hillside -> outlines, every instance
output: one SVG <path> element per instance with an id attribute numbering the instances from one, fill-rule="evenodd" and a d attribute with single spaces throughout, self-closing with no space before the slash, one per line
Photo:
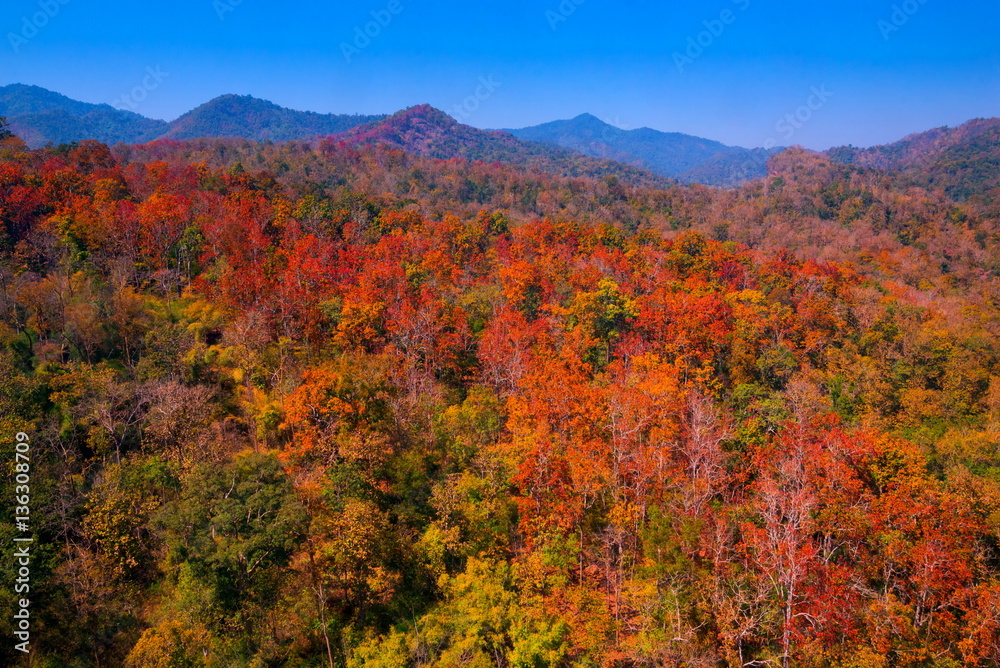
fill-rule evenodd
<path id="1" fill-rule="evenodd" d="M 101 106 L 74 100 L 61 94 L 40 87 L 20 84 L 11 84 L 0 88 L 0 114 L 9 118 L 17 116 L 41 113 L 58 110 L 77 117 L 82 116 Z"/>
<path id="2" fill-rule="evenodd" d="M 80 102 L 36 86 L 16 84 L 0 87 L 0 116 L 7 116 L 11 129 L 31 147 L 93 139 L 105 143 L 144 143 L 158 139 L 241 138 L 263 141 L 307 140 L 329 135 L 353 145 L 384 145 L 431 158 L 496 162 L 568 176 L 612 176 L 640 184 L 665 186 L 671 178 L 681 182 L 733 187 L 765 176 L 769 159 L 783 149 L 745 149 L 679 133 L 666 133 L 650 129 L 622 130 L 589 115 L 512 131 L 487 131 L 460 124 L 451 117 L 425 104 L 388 116 L 322 114 L 292 110 L 249 96 L 223 95 L 200 106 L 169 123 L 103 105 Z M 909 185 L 942 189 L 956 201 L 973 200 L 992 207 L 1000 200 L 1000 119 L 978 119 L 956 128 L 940 128 L 907 137 L 896 143 L 869 148 L 837 147 L 826 152 L 835 162 L 892 172 Z"/>
<path id="3" fill-rule="evenodd" d="M 625 162 L 680 181 L 729 186 L 764 176 L 767 157 L 783 149 L 748 149 L 728 146 L 719 142 L 680 133 L 668 133 L 646 128 L 624 130 L 606 123 L 590 114 L 583 114 L 571 120 L 556 121 L 536 126 L 508 131 L 519 138 L 561 146 L 593 156 Z"/>
<path id="4" fill-rule="evenodd" d="M 235 137 L 277 141 L 309 138 L 341 132 L 354 126 L 383 118 L 378 116 L 323 114 L 286 109 L 267 101 L 246 96 L 224 95 L 202 105 L 171 122 L 147 118 L 133 112 L 117 109 L 107 104 L 92 104 L 80 102 L 36 86 L 14 84 L 0 88 L 0 116 L 6 116 L 14 132 L 35 149 L 50 143 L 57 145 L 91 139 L 107 144 L 122 143 L 142 143 L 158 139 L 185 139 L 201 137 Z"/>
<path id="5" fill-rule="evenodd" d="M 187 139 L 205 137 L 234 137 L 258 140 L 286 141 L 307 139 L 315 136 L 335 134 L 365 123 L 381 120 L 385 116 L 343 115 L 297 111 L 281 107 L 268 101 L 254 98 L 250 96 L 223 95 L 208 102 L 185 114 L 169 124 L 169 129 L 158 138 L 167 139 Z"/>
<path id="6" fill-rule="evenodd" d="M 16 84 L 0 88 L 0 115 L 6 115 L 14 132 L 35 149 L 50 143 L 58 145 L 90 139 L 109 144 L 204 138 L 240 138 L 262 141 L 308 140 L 331 135 L 354 145 L 382 144 L 432 158 L 504 163 L 569 176 L 612 176 L 653 185 L 667 185 L 667 178 L 716 185 L 735 185 L 763 175 L 767 153 L 725 146 L 719 143 L 675 133 L 663 133 L 646 129 L 627 132 L 608 126 L 591 116 L 513 132 L 487 131 L 460 124 L 445 113 L 423 104 L 389 116 L 324 114 L 292 110 L 251 96 L 222 95 L 168 123 L 111 107 L 80 102 L 38 87 Z"/>
<path id="7" fill-rule="evenodd" d="M 6 116 L 14 132 L 32 147 L 39 147 L 49 143 L 58 144 L 89 139 L 94 139 L 111 144 L 119 142 L 137 143 L 151 140 L 161 135 L 168 127 L 167 122 L 146 118 L 133 112 L 118 110 L 107 104 L 92 104 L 81 102 L 36 86 L 14 84 L 0 88 L 0 116 Z"/>
<path id="8" fill-rule="evenodd" d="M 313 194 L 328 209 L 343 209 L 359 220 L 371 220 L 371 208 L 355 199 L 357 192 L 378 200 L 382 208 L 408 208 L 429 217 L 449 212 L 468 218 L 482 210 L 501 211 L 516 225 L 541 219 L 568 220 L 591 224 L 610 223 L 632 231 L 645 229 L 671 235 L 690 228 L 714 240 L 736 242 L 767 253 L 789 252 L 798 257 L 842 262 L 877 280 L 901 280 L 913 288 L 926 284 L 975 286 L 984 271 L 1000 274 L 1000 219 L 970 203 L 958 205 L 942 192 L 927 191 L 890 175 L 834 162 L 825 155 L 797 148 L 787 150 L 768 160 L 769 177 L 724 190 L 700 186 L 671 185 L 650 187 L 641 180 L 574 175 L 491 162 L 441 160 L 400 150 L 400 135 L 394 142 L 365 145 L 329 139 L 316 146 L 303 143 L 265 145 L 247 140 L 201 140 L 116 147 L 115 154 L 123 163 L 167 162 L 179 170 L 196 163 L 230 173 L 253 169 L 296 192 Z"/>
<path id="9" fill-rule="evenodd" d="M 774 151 L 749 150 L 677 133 L 664 133 L 646 128 L 625 132 L 586 114 L 571 121 L 561 121 L 510 132 L 481 130 L 460 124 L 445 113 L 423 104 L 389 116 L 323 114 L 291 110 L 251 96 L 223 95 L 200 106 L 169 123 L 103 105 L 80 102 L 38 87 L 17 84 L 0 88 L 0 115 L 6 115 L 14 132 L 35 149 L 50 143 L 58 145 L 92 139 L 108 144 L 203 138 L 241 138 L 262 141 L 306 140 L 332 135 L 353 145 L 381 144 L 432 158 L 504 163 L 569 176 L 613 176 L 647 184 L 667 185 L 669 179 L 729 187 L 763 176 L 767 159 Z"/>
<path id="10" fill-rule="evenodd" d="M 520 139 L 504 131 L 481 130 L 460 123 L 445 113 L 426 104 L 409 108 L 380 121 L 360 126 L 334 137 L 353 146 L 369 146 L 376 145 L 394 148 L 416 155 L 444 160 L 457 159 L 539 169 L 552 174 L 566 176 L 612 176 L 649 184 L 668 185 L 668 180 L 657 177 L 645 170 L 610 160 L 589 157 L 578 151 Z"/>
<path id="11" fill-rule="evenodd" d="M 890 144 L 863 149 L 850 146 L 832 148 L 826 153 L 834 160 L 841 163 L 897 172 L 915 186 L 942 188 L 950 197 L 960 201 L 975 199 L 988 203 L 1000 201 L 1000 118 L 973 120 L 954 128 L 944 127 L 910 135 L 899 141 Z"/>

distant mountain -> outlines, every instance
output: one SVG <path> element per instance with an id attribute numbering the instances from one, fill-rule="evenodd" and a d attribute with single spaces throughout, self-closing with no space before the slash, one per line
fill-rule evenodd
<path id="1" fill-rule="evenodd" d="M 21 84 L 12 84 L 0 88 L 0 114 L 9 118 L 17 116 L 35 114 L 58 110 L 63 111 L 73 116 L 82 116 L 101 106 L 74 100 L 61 94 L 50 91 L 41 87 Z"/>
<path id="2" fill-rule="evenodd" d="M 142 143 L 158 139 L 186 139 L 202 137 L 233 137 L 260 140 L 281 140 L 302 139 L 337 133 L 361 124 L 378 120 L 385 116 L 339 115 L 297 111 L 286 109 L 267 101 L 246 96 L 224 95 L 198 107 L 170 123 L 115 108 L 109 105 L 80 102 L 36 86 L 14 84 L 0 88 L 0 116 L 6 116 L 14 132 L 34 149 L 50 142 L 56 144 L 93 139 L 109 144 L 123 143 Z"/>
<path id="3" fill-rule="evenodd" d="M 111 144 L 119 142 L 136 143 L 152 140 L 165 132 L 169 125 L 165 121 L 146 118 L 133 112 L 118 110 L 107 104 L 93 104 L 77 101 L 57 93 L 35 86 L 14 84 L 0 88 L 0 116 L 6 116 L 13 131 L 31 147 L 36 148 L 51 142 L 57 144 L 87 139 L 96 139 Z"/>
<path id="4" fill-rule="evenodd" d="M 185 114 L 173 122 L 161 138 L 179 140 L 206 137 L 232 137 L 259 140 L 287 141 L 339 133 L 359 125 L 384 119 L 385 115 L 343 115 L 296 111 L 281 107 L 268 101 L 247 96 L 223 95 L 208 102 Z"/>
<path id="5" fill-rule="evenodd" d="M 831 148 L 825 153 L 835 162 L 896 172 L 911 185 L 943 189 L 951 198 L 962 201 L 977 197 L 985 202 L 1000 202 L 1000 118 L 972 120 L 956 128 L 944 127 L 910 135 L 897 142 L 869 148 L 858 148 L 851 146 Z"/>
<path id="6" fill-rule="evenodd" d="M 547 143 L 578 151 L 588 155 L 615 160 L 650 170 L 658 174 L 687 182 L 695 182 L 716 185 L 734 185 L 766 175 L 765 163 L 769 156 L 783 149 L 748 149 L 728 146 L 719 142 L 679 133 L 668 133 L 647 128 L 624 130 L 604 122 L 590 114 L 583 114 L 571 120 L 556 121 L 536 126 L 507 131 L 524 140 Z"/>
<path id="7" fill-rule="evenodd" d="M 354 145 L 379 144 L 434 158 L 494 162 L 540 170 L 559 176 L 616 176 L 637 184 L 664 186 L 672 181 L 731 187 L 766 175 L 767 160 L 784 149 L 747 149 L 688 135 L 648 129 L 622 130 L 589 114 L 519 130 L 491 131 L 468 127 L 429 105 L 420 105 L 389 116 L 324 114 L 292 110 L 251 96 L 222 95 L 167 123 L 107 105 L 81 102 L 37 86 L 15 84 L 0 87 L 0 116 L 7 117 L 11 130 L 31 147 L 93 139 L 109 144 L 141 144 L 158 139 L 239 138 L 260 141 L 307 140 L 331 136 Z M 904 185 L 940 188 L 957 201 L 976 199 L 1000 206 L 1000 119 L 976 119 L 956 128 L 943 127 L 909 136 L 897 142 L 872 148 L 838 147 L 825 152 L 832 161 L 894 172 Z"/>
<path id="8" fill-rule="evenodd" d="M 670 182 L 642 168 L 606 159 L 591 157 L 572 149 L 520 139 L 505 131 L 482 130 L 461 124 L 446 113 L 425 104 L 409 108 L 377 122 L 366 124 L 337 135 L 336 139 L 354 145 L 376 144 L 396 148 L 421 156 L 440 159 L 461 159 L 534 168 L 559 176 L 616 176 L 626 178 L 633 182 L 645 181 L 651 184 L 665 185 Z"/>

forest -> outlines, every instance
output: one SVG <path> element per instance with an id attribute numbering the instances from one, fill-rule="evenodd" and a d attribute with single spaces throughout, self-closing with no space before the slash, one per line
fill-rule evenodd
<path id="1" fill-rule="evenodd" d="M 615 174 L 558 175 L 527 166 L 422 157 L 386 146 L 214 139 L 111 146 L 89 141 L 31 150 L 13 136 L 0 139 L 0 546 L 4 558 L 0 636 L 12 638 L 15 469 L 16 433 L 31 442 L 31 657 L 0 644 L 0 664 L 39 667 L 537 668 L 580 667 L 984 668 L 1000 665 L 1000 215 L 994 182 L 964 181 L 956 191 L 863 163 L 844 164 L 796 147 L 770 158 L 768 176 L 731 189 L 636 182 Z"/>

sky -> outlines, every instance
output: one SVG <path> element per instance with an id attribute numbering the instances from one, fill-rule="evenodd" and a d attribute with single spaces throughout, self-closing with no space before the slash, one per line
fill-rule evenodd
<path id="1" fill-rule="evenodd" d="M 821 2 L 770 0 L 647 1 L 577 0 L 434 2 L 427 0 L 359 0 L 279 2 L 260 0 L 4 0 L 0 10 L 0 84 L 34 84 L 86 102 L 111 104 L 168 121 L 221 94 L 250 94 L 290 108 L 328 113 L 388 113 L 427 102 L 479 128 L 517 128 L 589 113 L 624 129 L 645 127 L 696 135 L 739 146 L 800 145 L 819 150 L 838 145 L 868 146 L 894 141 L 910 133 L 1000 114 L 1000 2 L 956 0 L 844 0 Z"/>

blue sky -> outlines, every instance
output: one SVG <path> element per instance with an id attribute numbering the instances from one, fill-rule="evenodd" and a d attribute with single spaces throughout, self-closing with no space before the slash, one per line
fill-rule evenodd
<path id="1" fill-rule="evenodd" d="M 39 85 L 84 101 L 111 103 L 142 84 L 148 67 L 168 74 L 133 102 L 138 113 L 169 120 L 222 93 L 252 94 L 292 108 L 335 113 L 386 113 L 426 101 L 479 128 L 520 127 L 588 112 L 624 128 L 650 127 L 693 134 L 743 146 L 798 143 L 817 150 L 840 144 L 870 145 L 892 141 L 912 132 L 1000 114 L 1000 3 L 953 0 L 841 0 L 834 2 L 727 0 L 672 2 L 581 0 L 434 2 L 427 0 L 345 0 L 329 2 L 278 2 L 257 0 L 4 0 L 0 15 L 0 84 L 19 82 Z M 378 17 L 386 25 L 370 24 L 370 44 L 356 35 Z M 480 85 L 481 78 L 494 82 L 492 93 Z"/>

